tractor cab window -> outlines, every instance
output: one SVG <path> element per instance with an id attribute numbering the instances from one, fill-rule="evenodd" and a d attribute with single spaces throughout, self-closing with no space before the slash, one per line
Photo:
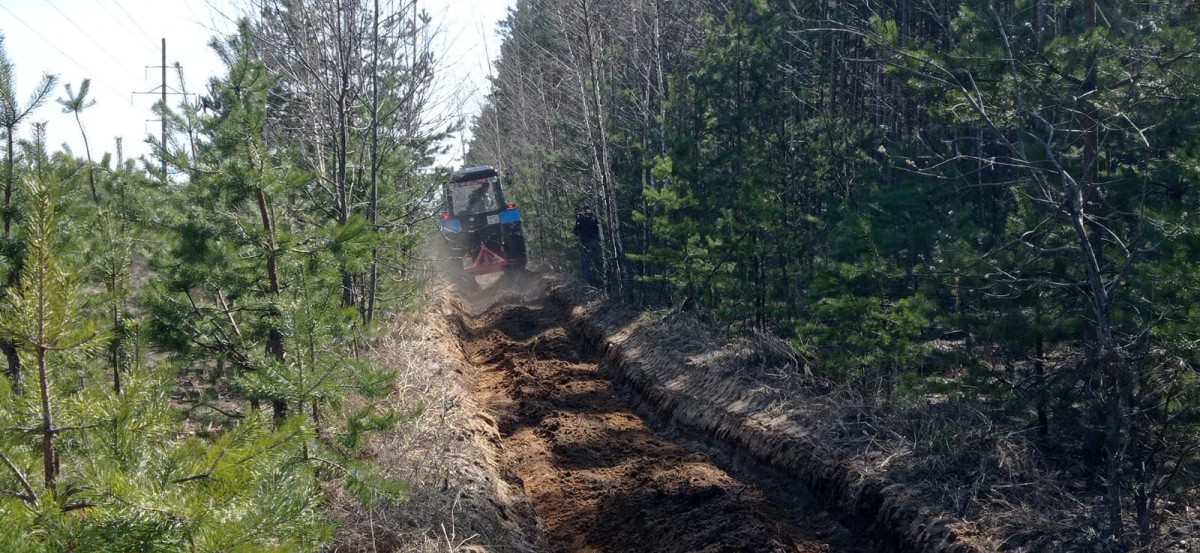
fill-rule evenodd
<path id="1" fill-rule="evenodd" d="M 498 191 L 498 177 L 490 177 L 485 179 L 455 183 L 451 183 L 452 203 L 454 216 L 472 215 L 497 210 L 500 206 Z"/>

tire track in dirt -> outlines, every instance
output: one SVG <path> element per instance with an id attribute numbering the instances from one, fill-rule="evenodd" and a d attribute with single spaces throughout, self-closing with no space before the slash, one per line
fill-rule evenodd
<path id="1" fill-rule="evenodd" d="M 821 512 L 773 505 L 760 490 L 722 470 L 709 456 L 659 436 L 636 413 L 614 395 L 610 382 L 598 365 L 601 356 L 567 331 L 568 314 L 560 308 L 537 305 L 499 305 L 476 317 L 454 316 L 465 354 L 480 369 L 476 392 L 483 405 L 495 415 L 510 468 L 518 473 L 556 551 L 872 551 Z"/>

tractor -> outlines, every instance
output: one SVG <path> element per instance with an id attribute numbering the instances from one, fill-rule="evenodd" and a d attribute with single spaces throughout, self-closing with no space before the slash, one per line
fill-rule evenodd
<path id="1" fill-rule="evenodd" d="M 460 284 L 474 289 L 475 276 L 502 271 L 522 271 L 526 263 L 526 248 L 520 213 L 515 204 L 506 203 L 500 173 L 490 165 L 457 170 L 443 186 L 443 200 L 439 215 L 438 224 L 443 239 L 447 273 Z"/>

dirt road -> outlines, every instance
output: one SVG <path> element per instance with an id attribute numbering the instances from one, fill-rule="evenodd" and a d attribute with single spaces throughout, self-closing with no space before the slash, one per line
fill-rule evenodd
<path id="1" fill-rule="evenodd" d="M 568 315 L 563 310 L 537 303 L 495 306 L 478 316 L 456 316 L 463 349 L 479 370 L 477 396 L 497 419 L 510 469 L 518 474 L 544 525 L 553 548 L 558 551 L 872 551 L 876 549 L 838 525 L 826 514 L 791 500 L 769 484 L 750 474 L 741 480 L 721 468 L 710 455 L 665 438 L 619 399 L 598 363 L 600 356 L 566 330 Z"/>

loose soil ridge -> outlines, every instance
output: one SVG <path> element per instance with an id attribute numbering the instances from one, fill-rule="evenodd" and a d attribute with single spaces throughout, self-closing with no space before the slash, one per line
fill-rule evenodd
<path id="1" fill-rule="evenodd" d="M 962 529 L 954 519 L 938 517 L 912 499 L 907 489 L 877 476 L 862 473 L 835 453 L 812 442 L 805 428 L 767 406 L 753 388 L 708 364 L 689 361 L 686 356 L 660 347 L 641 333 L 631 314 L 600 311 L 600 302 L 586 302 L 578 290 L 558 284 L 548 291 L 548 305 L 570 312 L 570 329 L 593 349 L 604 352 L 601 364 L 614 383 L 627 390 L 638 407 L 664 420 L 687 435 L 728 447 L 788 480 L 804 484 L 826 504 L 835 508 L 848 525 L 874 535 L 880 551 L 971 553 L 986 551 L 982 538 Z"/>
<path id="2" fill-rule="evenodd" d="M 523 303 L 517 298 L 490 297 L 495 306 L 481 313 L 460 305 L 450 317 L 467 357 L 479 368 L 476 398 L 494 414 L 508 462 L 531 500 L 556 551 L 874 551 L 878 548 L 853 535 L 818 508 L 773 504 L 757 487 L 722 470 L 710 456 L 664 438 L 615 395 L 609 373 L 601 367 L 602 358 L 590 339 L 594 334 L 571 332 L 581 326 L 561 297 L 546 303 Z"/>

